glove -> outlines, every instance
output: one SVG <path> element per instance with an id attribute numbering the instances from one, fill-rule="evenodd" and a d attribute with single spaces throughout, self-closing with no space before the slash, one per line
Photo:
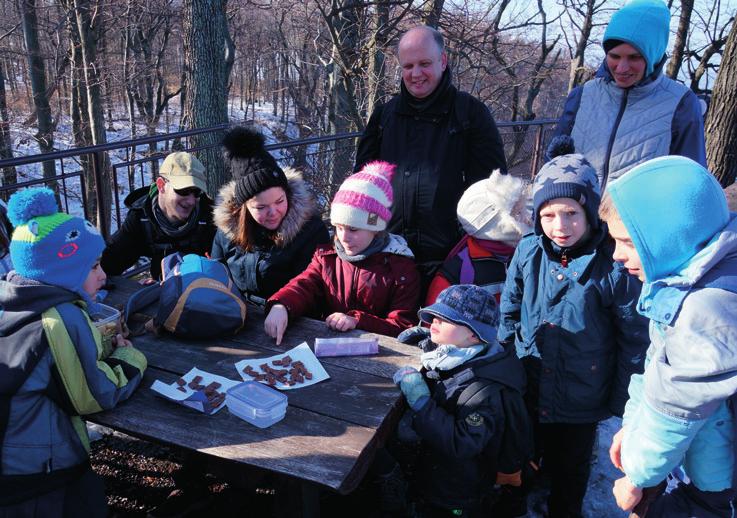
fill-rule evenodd
<path id="1" fill-rule="evenodd" d="M 411 409 L 417 411 L 422 408 L 430 397 L 430 391 L 421 374 L 414 368 L 410 366 L 406 366 L 401 368 L 394 374 L 393 379 L 404 395 Z"/>
<path id="2" fill-rule="evenodd" d="M 415 326 L 405 330 L 398 335 L 397 339 L 402 343 L 413 345 L 417 344 L 421 341 L 430 337 L 430 332 L 429 328 L 419 326 Z"/>

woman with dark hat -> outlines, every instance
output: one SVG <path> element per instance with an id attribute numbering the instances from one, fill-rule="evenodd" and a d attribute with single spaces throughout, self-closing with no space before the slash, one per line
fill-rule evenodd
<path id="1" fill-rule="evenodd" d="M 321 219 L 314 199 L 300 173 L 290 168 L 281 169 L 274 158 L 264 149 L 264 136 L 252 129 L 237 127 L 228 132 L 223 140 L 225 162 L 235 180 L 224 185 L 218 194 L 214 211 L 214 220 L 218 229 L 212 246 L 212 257 L 227 264 L 237 286 L 246 296 L 266 299 L 306 268 L 317 246 L 330 241 L 328 231 Z"/>

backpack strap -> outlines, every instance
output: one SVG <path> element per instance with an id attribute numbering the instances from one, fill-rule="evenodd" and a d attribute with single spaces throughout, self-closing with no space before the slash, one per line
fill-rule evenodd
<path id="1" fill-rule="evenodd" d="M 454 112 L 453 116 L 457 126 L 456 131 L 461 132 L 468 130 L 471 126 L 470 119 L 470 106 L 472 97 L 469 93 L 458 90 L 456 92 L 454 104 Z"/>
<path id="2" fill-rule="evenodd" d="M 463 390 L 459 396 L 457 403 L 457 407 L 464 407 L 475 408 L 481 404 L 491 395 L 495 392 L 500 390 L 499 384 L 486 380 L 484 381 L 476 381 L 472 383 Z"/>

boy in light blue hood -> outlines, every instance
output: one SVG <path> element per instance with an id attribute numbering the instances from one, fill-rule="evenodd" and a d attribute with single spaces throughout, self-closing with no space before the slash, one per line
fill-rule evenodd
<path id="1" fill-rule="evenodd" d="M 654 499 L 646 516 L 689 517 L 734 516 L 735 423 L 727 402 L 737 393 L 737 215 L 729 213 L 725 196 L 717 181 L 704 167 L 684 157 L 668 156 L 645 162 L 611 184 L 599 211 L 616 243 L 614 258 L 644 283 L 637 311 L 650 319 L 650 341 L 644 374 L 632 376 L 622 429 L 614 438 L 610 453 L 612 462 L 627 475 L 614 483 L 614 493 L 621 508 L 629 511 L 640 502 L 643 488 L 657 486 L 668 477 L 672 478 L 671 490 Z"/>

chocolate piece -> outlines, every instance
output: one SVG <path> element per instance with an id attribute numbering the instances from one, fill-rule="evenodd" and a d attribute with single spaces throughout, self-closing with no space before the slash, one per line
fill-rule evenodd
<path id="1" fill-rule="evenodd" d="M 180 378 L 176 380 L 176 384 L 180 386 L 181 387 L 185 385 L 186 385 L 186 381 L 184 379 Z"/>
<path id="2" fill-rule="evenodd" d="M 182 392 L 186 393 L 187 392 L 185 388 L 182 386 L 178 386 L 177 389 Z"/>

